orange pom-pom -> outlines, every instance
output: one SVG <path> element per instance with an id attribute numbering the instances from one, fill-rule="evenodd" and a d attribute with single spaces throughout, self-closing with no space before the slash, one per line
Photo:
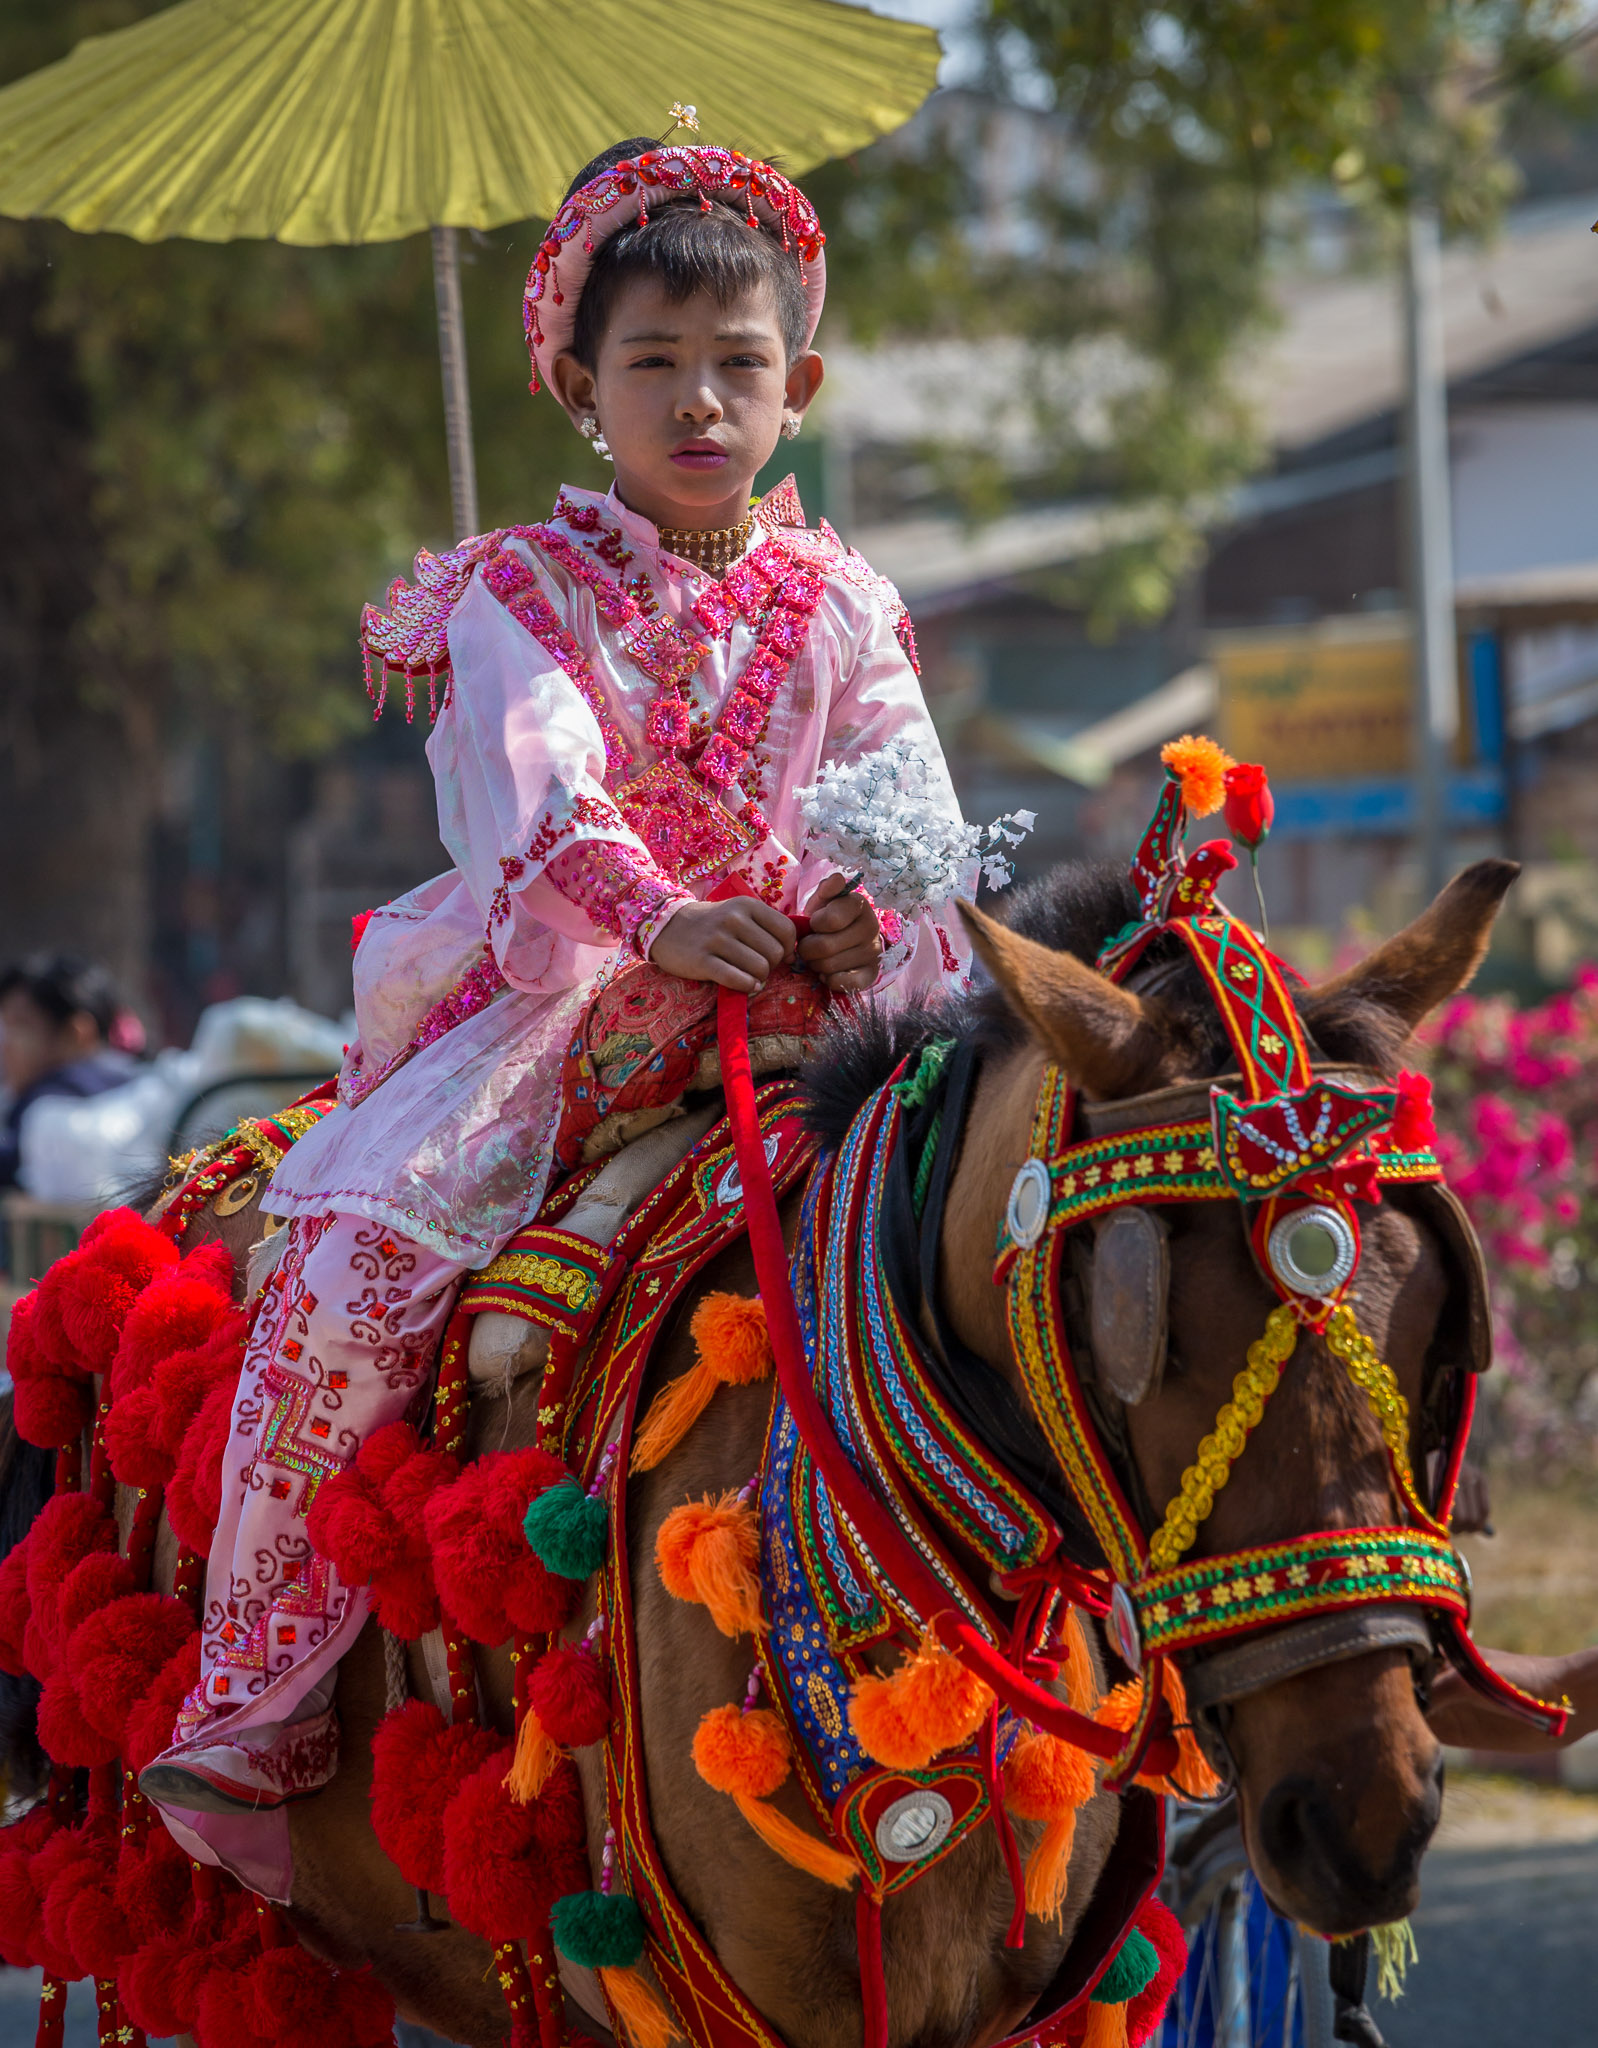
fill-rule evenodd
<path id="1" fill-rule="evenodd" d="M 774 1364 L 762 1301 L 721 1291 L 703 1297 L 689 1326 L 698 1346 L 698 1363 L 660 1389 L 634 1441 L 630 1468 L 639 1472 L 656 1468 L 676 1447 L 699 1419 L 721 1385 L 749 1384 L 770 1376 Z"/>
<path id="2" fill-rule="evenodd" d="M 670 2041 L 681 2038 L 681 2031 L 645 1978 L 635 1970 L 616 1966 L 604 1966 L 597 1971 L 614 2011 L 623 2022 L 634 2048 L 666 2048 Z"/>
<path id="3" fill-rule="evenodd" d="M 724 1384 L 747 1384 L 769 1377 L 775 1367 L 764 1305 L 758 1297 L 746 1297 L 726 1292 L 713 1292 L 702 1298 L 689 1325 L 702 1359 Z"/>
<path id="4" fill-rule="evenodd" d="M 1100 1702 L 1095 1717 L 1100 1724 L 1124 1733 L 1132 1727 L 1141 1711 L 1143 1698 L 1143 1684 L 1141 1679 L 1132 1679 L 1117 1685 Z"/>
<path id="5" fill-rule="evenodd" d="M 1020 1818 L 1050 1822 L 1062 1820 L 1095 1794 L 1096 1782 L 1092 1757 L 1063 1739 L 1042 1731 L 1022 1730 L 1003 1769 L 1005 1805 Z"/>
<path id="6" fill-rule="evenodd" d="M 1183 803 L 1194 818 L 1207 816 L 1220 809 L 1225 797 L 1225 773 L 1236 763 L 1219 745 L 1206 737 L 1189 734 L 1168 742 L 1161 751 L 1161 762 L 1181 782 Z"/>
<path id="7" fill-rule="evenodd" d="M 969 1739 L 979 1728 L 994 1699 L 991 1689 L 938 1642 L 930 1626 L 916 1651 L 893 1675 L 863 1677 L 856 1683 L 850 1709 L 851 1725 L 864 1750 L 876 1761 L 898 1769 L 924 1768 L 936 1755 Z"/>
<path id="8" fill-rule="evenodd" d="M 758 1578 L 759 1528 L 754 1510 L 729 1491 L 718 1500 L 685 1503 L 666 1517 L 657 1536 L 656 1561 L 662 1584 L 676 1597 L 704 1605 L 721 1632 L 732 1637 L 762 1629 Z"/>
<path id="9" fill-rule="evenodd" d="M 1042 1836 L 1028 1857 L 1025 1874 L 1025 1901 L 1028 1911 L 1043 1919 L 1058 1919 L 1063 1909 L 1078 1809 L 1097 1790 L 1092 1758 L 1065 1741 L 1041 1731 L 1022 1730 L 1003 1769 L 1005 1805 L 1019 1818 L 1047 1823 Z"/>
<path id="10" fill-rule="evenodd" d="M 693 1743 L 693 1757 L 700 1777 L 717 1792 L 759 1799 L 768 1798 L 789 1776 L 792 1755 L 787 1732 L 778 1716 L 769 1709 L 742 1710 L 731 1704 L 709 1710 L 700 1722 Z"/>

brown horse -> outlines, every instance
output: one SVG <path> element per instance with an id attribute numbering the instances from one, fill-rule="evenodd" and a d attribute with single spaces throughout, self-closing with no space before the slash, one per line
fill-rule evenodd
<path id="1" fill-rule="evenodd" d="M 1020 1389 L 992 1267 L 996 1227 L 1021 1160 L 1045 1060 L 1061 1064 L 1091 1103 L 1110 1104 L 1226 1071 L 1229 1050 L 1194 971 L 1157 945 L 1122 989 L 1085 964 L 1136 909 L 1119 872 L 1068 868 L 1016 896 L 1005 925 L 970 917 L 993 986 L 940 1026 L 976 1046 L 981 1064 L 941 1223 L 938 1309 L 966 1347 Z M 684 1499 L 740 1486 L 760 1459 L 771 1393 L 762 1385 L 722 1389 L 706 1419 L 657 1470 L 631 1480 L 628 1509 L 649 1795 L 660 1852 L 678 1894 L 747 1998 L 793 2048 L 848 2048 L 862 2037 L 853 1900 L 780 1862 L 695 1773 L 689 1746 L 702 1713 L 740 1695 L 749 1653 L 659 1586 L 652 1555 L 661 1520 Z M 1251 1860 L 1273 1902 L 1295 1918 L 1333 1936 L 1405 1914 L 1441 1803 L 1440 1757 L 1406 1653 L 1385 1648 L 1287 1679 L 1221 1709 L 1218 1738 L 1235 1775 Z M 492 2048 L 508 2026 L 485 1944 L 461 1930 L 411 1932 L 415 1900 L 379 1849 L 369 1822 L 370 1736 L 386 1705 L 382 1641 L 369 1628 L 339 1673 L 342 1767 L 328 1790 L 292 1810 L 295 1923 L 309 1944 L 340 1964 L 371 1960 L 406 2015 L 471 2048 Z M 1012 1896 L 992 1829 L 980 1829 L 884 1906 L 884 1948 L 892 2042 L 983 2048 L 1022 2022 L 1067 1955 L 1118 1834 L 1121 1802 L 1101 1792 L 1080 1817 L 1062 1923 L 1028 1922 L 1024 1948 L 1003 1947 Z M 1131 1409 L 1102 1398 L 1131 1498 L 1153 1515 L 1172 1494 L 1275 1300 L 1254 1267 L 1237 1207 L 1205 1202 L 1169 1208 L 1168 1360 L 1159 1394 Z M 1305 1342 L 1200 1537 L 1198 1551 L 1233 1550 L 1307 1531 L 1401 1520 L 1375 1419 L 1320 1344 Z M 1298 997 L 1316 1058 L 1394 1072 L 1413 1027 L 1473 974 L 1514 867 L 1489 861 L 1465 871 L 1419 920 L 1350 973 Z M 1464 1281 L 1449 1249 L 1401 1194 L 1365 1211 L 1357 1315 L 1412 1405 L 1415 1468 L 1426 1470 L 1428 1374 L 1457 1322 Z M 812 1118 L 828 1141 L 933 1024 L 915 1015 L 845 1024 L 833 1033 L 811 1075 Z M 742 1242 L 702 1273 L 657 1349 L 644 1395 L 691 1363 L 687 1319 L 701 1291 L 756 1291 Z M 472 1405 L 473 1453 L 531 1442 L 538 1391 L 531 1378 Z M 503 1651 L 478 1655 L 488 1712 L 504 1731 L 512 1725 L 511 1661 Z M 585 1973 L 563 1966 L 569 2010 L 578 2025 L 607 2041 L 603 2002 Z M 595 1868 L 605 1823 L 599 1751 L 579 1754 Z M 240 1250 L 259 1229 L 255 1208 L 195 1226 Z M 774 1803 L 808 1825 L 804 1799 L 790 1780 Z M 428 1677 L 413 1652 L 410 1685 L 425 1694 Z"/>

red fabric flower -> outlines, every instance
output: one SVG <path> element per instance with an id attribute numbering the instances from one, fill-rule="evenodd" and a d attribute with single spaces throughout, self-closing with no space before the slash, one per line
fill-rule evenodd
<path id="1" fill-rule="evenodd" d="M 1268 835 L 1274 819 L 1274 801 L 1263 765 L 1238 762 L 1225 771 L 1224 821 L 1233 839 L 1253 852 Z"/>
<path id="2" fill-rule="evenodd" d="M 1437 1135 L 1433 1112 L 1432 1083 L 1426 1075 L 1406 1071 L 1400 1073 L 1397 1083 L 1397 1103 L 1387 1139 L 1391 1148 L 1402 1153 L 1434 1149 Z"/>

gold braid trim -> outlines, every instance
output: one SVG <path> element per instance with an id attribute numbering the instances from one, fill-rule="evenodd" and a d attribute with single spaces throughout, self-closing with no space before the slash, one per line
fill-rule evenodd
<path id="1" fill-rule="evenodd" d="M 1379 1357 L 1372 1342 L 1359 1329 L 1351 1309 L 1345 1303 L 1334 1311 L 1324 1336 L 1328 1347 L 1345 1366 L 1355 1385 L 1366 1395 L 1380 1428 L 1405 1503 L 1419 1525 L 1438 1535 L 1447 1535 L 1446 1527 L 1427 1510 L 1418 1494 L 1409 1455 L 1410 1406 L 1399 1389 L 1390 1367 Z"/>
<path id="2" fill-rule="evenodd" d="M 1298 1324 L 1294 1310 L 1284 1302 L 1270 1312 L 1263 1335 L 1248 1348 L 1246 1367 L 1233 1378 L 1233 1398 L 1219 1410 L 1213 1433 L 1200 1441 L 1193 1464 L 1184 1471 L 1179 1491 L 1168 1507 L 1162 1524 L 1149 1543 L 1149 1561 L 1152 1570 L 1170 1570 L 1195 1540 L 1197 1529 L 1213 1509 L 1215 1496 L 1227 1483 L 1233 1465 L 1279 1382 L 1282 1370 L 1296 1347 Z"/>

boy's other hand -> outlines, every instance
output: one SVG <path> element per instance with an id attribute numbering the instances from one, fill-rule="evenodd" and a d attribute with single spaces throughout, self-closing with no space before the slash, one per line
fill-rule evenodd
<path id="1" fill-rule="evenodd" d="M 685 979 L 713 983 L 739 992 L 752 993 L 764 984 L 772 968 L 793 957 L 797 930 L 787 916 L 755 897 L 736 897 L 726 901 L 685 903 L 668 921 L 649 948 L 649 961 L 661 970 Z"/>
<path id="2" fill-rule="evenodd" d="M 835 873 L 825 879 L 810 902 L 810 933 L 798 946 L 799 955 L 830 990 L 864 990 L 876 984 L 880 971 L 883 943 L 876 913 L 869 901 L 856 891 L 845 892 L 846 877 Z"/>

